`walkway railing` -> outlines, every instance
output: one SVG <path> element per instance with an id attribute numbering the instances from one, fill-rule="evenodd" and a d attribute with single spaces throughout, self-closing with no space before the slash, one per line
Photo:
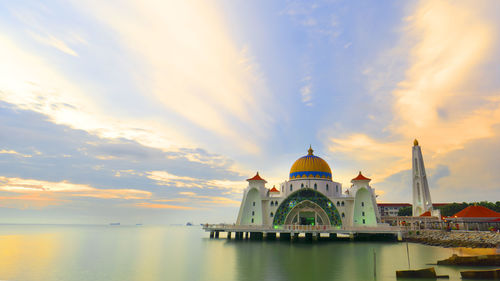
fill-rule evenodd
<path id="1" fill-rule="evenodd" d="M 338 232 L 388 232 L 392 232 L 401 231 L 403 228 L 396 226 L 390 226 L 380 225 L 375 227 L 365 226 L 348 227 L 338 226 L 316 225 L 281 225 L 277 226 L 249 225 L 221 224 L 206 224 L 202 227 L 209 232 L 211 230 L 228 231 L 232 232 L 237 231 L 250 232 L 254 231 L 256 232 L 289 231 L 295 231 Z"/>

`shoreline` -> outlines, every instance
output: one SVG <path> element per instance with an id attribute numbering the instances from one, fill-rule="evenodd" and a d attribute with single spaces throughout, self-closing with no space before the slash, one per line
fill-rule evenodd
<path id="1" fill-rule="evenodd" d="M 415 231 L 409 231 L 404 239 L 404 241 L 417 243 L 434 246 L 439 246 L 447 248 L 455 248 L 459 247 L 472 248 L 497 248 L 500 244 L 500 233 L 483 231 L 454 231 L 432 230 L 417 230 Z"/>

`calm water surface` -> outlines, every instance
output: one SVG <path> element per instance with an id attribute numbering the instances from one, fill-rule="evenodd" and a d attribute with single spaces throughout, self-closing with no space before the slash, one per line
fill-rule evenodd
<path id="1" fill-rule="evenodd" d="M 20 226 L 0 225 L 0 280 L 36 281 L 61 280 L 123 281 L 184 280 L 188 281 L 199 280 L 291 280 L 373 280 L 373 250 L 377 256 L 377 280 L 395 280 L 395 270 L 408 268 L 405 243 L 337 242 L 293 243 L 287 242 L 237 241 L 222 239 L 209 239 L 207 234 L 198 227 L 170 226 L 46 226 L 24 225 Z M 411 268 L 421 268 L 460 251 L 456 249 L 448 249 L 409 243 Z M 435 266 L 438 274 L 450 274 L 450 280 L 460 280 L 459 269 L 453 267 Z"/>

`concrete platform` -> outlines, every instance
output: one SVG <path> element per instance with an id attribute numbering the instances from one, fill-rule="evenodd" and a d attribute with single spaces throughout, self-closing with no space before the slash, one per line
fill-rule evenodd
<path id="1" fill-rule="evenodd" d="M 340 227 L 318 226 L 287 225 L 270 227 L 268 226 L 245 226 L 221 224 L 207 224 L 202 227 L 206 232 L 210 232 L 210 238 L 219 238 L 219 233 L 226 233 L 226 238 L 231 239 L 233 233 L 234 239 L 239 240 L 247 239 L 258 240 L 296 240 L 300 237 L 310 241 L 325 240 L 363 240 L 367 241 L 380 240 L 391 241 L 401 240 L 403 235 L 403 228 L 395 226 L 363 227 L 354 227 L 346 228 Z"/>

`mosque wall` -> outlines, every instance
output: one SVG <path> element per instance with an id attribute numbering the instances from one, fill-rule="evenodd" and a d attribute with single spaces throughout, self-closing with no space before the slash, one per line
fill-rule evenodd
<path id="1" fill-rule="evenodd" d="M 260 192 L 257 188 L 253 187 L 248 190 L 243 199 L 242 204 L 240 208 L 240 213 L 236 224 L 243 225 L 263 225 L 262 214 L 262 201 Z"/>
<path id="2" fill-rule="evenodd" d="M 376 208 L 373 204 L 371 192 L 365 187 L 360 187 L 357 191 L 355 195 L 354 203 L 353 222 L 353 226 L 376 226 L 377 222 L 375 210 Z"/>

